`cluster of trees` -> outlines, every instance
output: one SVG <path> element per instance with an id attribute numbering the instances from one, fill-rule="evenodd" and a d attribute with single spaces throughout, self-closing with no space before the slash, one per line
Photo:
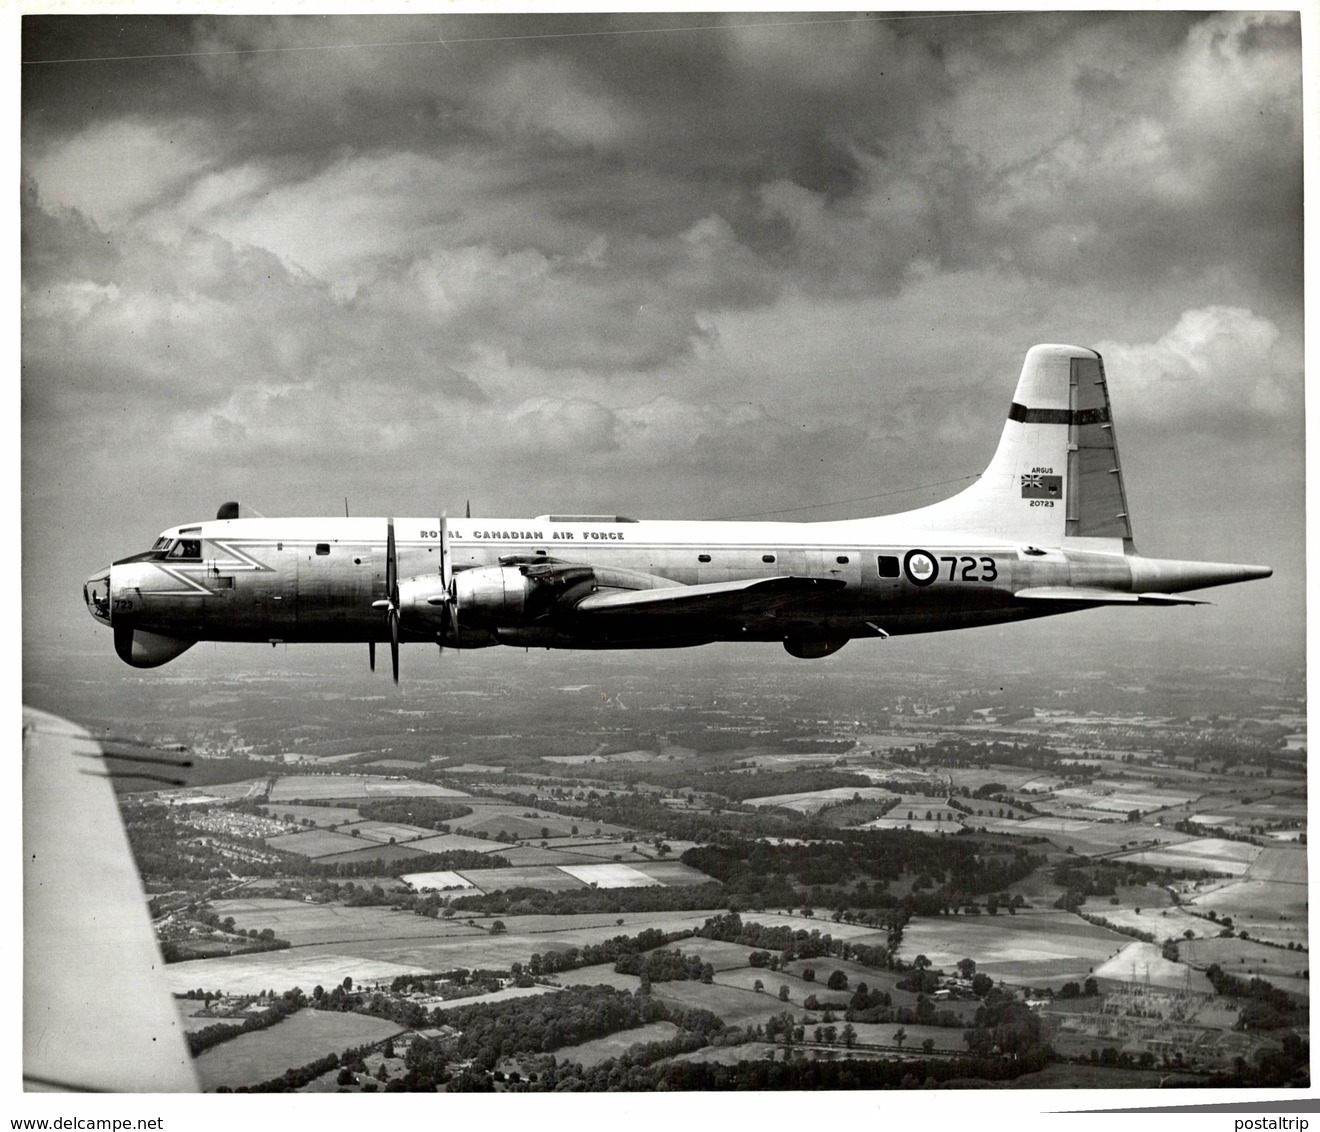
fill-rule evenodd
<path id="1" fill-rule="evenodd" d="M 386 822 L 394 822 L 449 832 L 449 823 L 474 811 L 470 807 L 453 801 L 422 797 L 404 797 L 357 803 L 357 811 L 364 819 Z"/>
<path id="2" fill-rule="evenodd" d="M 1054 907 L 1076 912 L 1091 896 L 1115 896 L 1119 885 L 1142 885 L 1158 882 L 1165 873 L 1150 866 L 1130 862 L 1117 863 L 1085 860 L 1062 861 L 1053 868 L 1052 880 L 1067 890 L 1055 902 Z"/>
<path id="3" fill-rule="evenodd" d="M 693 954 L 685 956 L 678 950 L 659 949 L 643 953 L 633 952 L 622 956 L 615 962 L 615 972 L 641 976 L 645 983 L 665 981 L 698 981 L 709 984 L 713 982 L 714 970 L 712 964 L 703 961 L 699 955 Z"/>
<path id="4" fill-rule="evenodd" d="M 528 975 L 534 978 L 583 967 L 606 963 L 634 962 L 641 952 L 647 952 L 673 942 L 689 938 L 694 934 L 691 930 L 667 932 L 652 928 L 646 929 L 634 936 L 619 935 L 601 943 L 570 947 L 564 950 L 533 954 L 526 969 Z"/>
<path id="5" fill-rule="evenodd" d="M 829 838 L 786 844 L 726 835 L 715 843 L 695 847 L 682 854 L 683 862 L 723 881 L 732 902 L 759 907 L 805 902 L 839 908 L 893 908 L 905 902 L 915 911 L 936 912 L 963 904 L 969 894 L 1000 891 L 1031 873 L 1043 859 L 1020 848 L 999 848 L 968 837 L 934 838 L 908 830 L 832 830 Z M 912 894 L 900 902 L 885 886 L 907 874 L 915 876 Z"/>
<path id="6" fill-rule="evenodd" d="M 459 1035 L 441 1044 L 445 1053 L 457 1060 L 470 1060 L 481 1070 L 493 1070 L 499 1059 L 527 1054 L 544 1053 L 657 1021 L 671 1021 L 681 1029 L 709 1034 L 723 1029 L 723 1022 L 708 1011 L 673 1008 L 647 994 L 633 994 L 604 985 L 569 987 L 551 996 L 455 1007 L 443 1011 L 443 1023 L 458 1029 Z"/>
<path id="7" fill-rule="evenodd" d="M 194 1058 L 207 1049 L 245 1033 L 267 1028 L 282 1021 L 304 1007 L 307 1001 L 301 990 L 295 988 L 284 993 L 261 1013 L 247 1016 L 242 1023 L 218 1023 L 187 1034 L 189 1051 Z"/>
<path id="8" fill-rule="evenodd" d="M 649 1067 L 632 1063 L 622 1072 L 619 1059 L 612 1059 L 587 1069 L 575 1064 L 558 1066 L 539 1075 L 538 1079 L 509 1086 L 514 1091 L 716 1091 L 749 1090 L 768 1091 L 910 1089 L 949 1082 L 975 1080 L 987 1082 L 1008 1081 L 1043 1068 L 1049 1060 L 1045 1054 L 1038 1052 L 1029 1057 L 1014 1059 L 991 1055 L 909 1060 L 876 1060 L 849 1058 L 835 1060 L 793 1059 L 786 1061 L 761 1059 L 727 1064 L 710 1061 L 667 1062 Z"/>
<path id="9" fill-rule="evenodd" d="M 1293 1025 L 1305 1018 L 1305 1007 L 1299 1008 L 1289 994 L 1263 979 L 1256 977 L 1246 980 L 1230 975 L 1217 964 L 1211 964 L 1204 973 L 1218 995 L 1234 997 L 1243 1000 L 1236 1028 L 1243 1030 L 1271 1030 Z"/>
<path id="10" fill-rule="evenodd" d="M 581 913 L 675 911 L 725 905 L 727 898 L 721 884 L 711 883 L 686 886 L 654 886 L 630 888 L 584 888 L 555 892 L 527 887 L 518 887 L 485 895 L 468 895 L 453 897 L 449 906 L 457 911 L 472 914 L 506 915 L 535 914 L 564 915 Z"/>
<path id="11" fill-rule="evenodd" d="M 972 1054 L 983 1056 L 995 1051 L 1026 1061 L 1049 1060 L 1054 1053 L 1043 1040 L 1040 1019 L 1025 1003 L 996 988 L 988 993 L 975 1015 L 973 1025 L 963 1036 Z"/>
<path id="12" fill-rule="evenodd" d="M 776 970 L 795 960 L 833 956 L 876 968 L 885 968 L 893 965 L 892 950 L 901 938 L 902 917 L 897 915 L 891 923 L 890 947 L 860 944 L 845 940 L 837 940 L 828 933 L 783 925 L 766 925 L 756 921 L 744 922 L 739 912 L 731 912 L 709 918 L 696 934 L 704 938 L 730 942 L 756 949 L 749 954 L 749 964 Z"/>

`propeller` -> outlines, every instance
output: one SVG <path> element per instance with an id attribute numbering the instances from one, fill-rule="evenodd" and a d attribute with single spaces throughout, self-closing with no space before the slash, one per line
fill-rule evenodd
<path id="1" fill-rule="evenodd" d="M 393 679 L 396 685 L 399 680 L 399 595 L 397 569 L 397 558 L 393 517 L 387 523 L 385 599 L 374 601 L 372 607 L 384 610 L 390 632 L 390 644 Z M 369 643 L 370 657 L 374 671 L 374 643 Z"/>
<path id="2" fill-rule="evenodd" d="M 454 582 L 447 516 L 442 514 L 439 521 L 440 535 L 440 570 L 442 585 L 442 593 L 427 599 L 428 604 L 442 607 L 442 620 L 439 647 L 442 654 L 444 650 L 443 640 L 452 629 L 456 651 L 461 651 L 458 618 L 459 610 L 458 605 L 457 590 Z"/>

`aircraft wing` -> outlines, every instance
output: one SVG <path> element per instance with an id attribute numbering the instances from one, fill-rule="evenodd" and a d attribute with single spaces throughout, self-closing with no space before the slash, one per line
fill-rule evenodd
<path id="1" fill-rule="evenodd" d="M 199 1088 L 184 1034 L 163 975 L 162 963 L 128 841 L 106 771 L 102 748 L 84 729 L 50 714 L 23 708 L 24 981 L 23 1070 L 25 1091 L 197 1092 Z"/>
<path id="2" fill-rule="evenodd" d="M 843 588 L 846 584 L 843 580 L 785 576 L 772 578 L 673 586 L 665 588 L 637 590 L 619 590 L 592 594 L 576 604 L 573 612 L 593 616 L 611 614 L 672 617 L 694 615 L 731 617 L 763 615 L 793 601 Z"/>
<path id="3" fill-rule="evenodd" d="M 1049 587 L 1026 587 L 1015 592 L 1014 597 L 1021 600 L 1047 602 L 1073 602 L 1091 604 L 1138 604 L 1183 605 L 1212 604 L 1208 601 L 1161 593 L 1127 593 L 1095 588 L 1071 587 L 1067 586 Z"/>

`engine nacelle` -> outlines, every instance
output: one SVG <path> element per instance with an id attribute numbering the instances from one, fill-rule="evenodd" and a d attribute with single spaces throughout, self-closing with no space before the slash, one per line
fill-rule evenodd
<path id="1" fill-rule="evenodd" d="M 536 583 L 516 567 L 484 567 L 457 572 L 454 576 L 454 584 L 461 623 L 475 622 L 481 624 L 514 625 L 522 623 L 528 616 L 529 601 Z"/>
<path id="2" fill-rule="evenodd" d="M 166 636 L 127 625 L 115 624 L 114 629 L 114 644 L 116 652 L 123 661 L 136 668 L 152 668 L 160 666 L 174 659 L 193 646 L 195 641 Z"/>
<path id="3" fill-rule="evenodd" d="M 794 657 L 806 659 L 817 659 L 831 654 L 839 650 L 847 644 L 847 638 L 832 638 L 808 639 L 789 637 L 784 640 L 783 644 L 786 651 Z"/>

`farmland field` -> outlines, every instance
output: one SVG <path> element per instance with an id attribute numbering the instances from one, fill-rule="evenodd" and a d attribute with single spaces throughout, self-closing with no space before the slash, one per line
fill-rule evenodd
<path id="1" fill-rule="evenodd" d="M 524 809 L 488 807 L 474 807 L 474 814 L 450 821 L 451 828 L 458 832 L 471 834 L 483 831 L 493 837 L 503 831 L 519 839 L 541 839 L 543 829 L 549 830 L 546 836 L 568 836 L 573 823 L 569 818 L 547 815 L 530 818 L 522 816 Z"/>
<path id="2" fill-rule="evenodd" d="M 266 843 L 270 848 L 314 858 L 350 851 L 360 848 L 360 844 L 348 835 L 321 829 L 297 833 L 280 835 L 266 839 Z"/>
<path id="3" fill-rule="evenodd" d="M 962 957 L 975 959 L 978 972 L 1016 984 L 1044 985 L 1087 976 L 1092 967 L 1113 957 L 1129 941 L 1128 937 L 1088 923 L 1068 913 L 1048 911 L 1002 916 L 915 918 L 906 927 L 900 955 L 909 962 L 918 954 L 925 953 L 935 966 L 951 970 Z"/>
<path id="4" fill-rule="evenodd" d="M 195 1065 L 204 1090 L 211 1091 L 221 1085 L 250 1085 L 279 1075 L 285 1067 L 301 1066 L 331 1052 L 339 1053 L 347 1047 L 381 1041 L 403 1030 L 397 1023 L 357 1014 L 305 1009 L 268 1029 L 246 1034 L 205 1051 L 196 1060 Z"/>
<path id="5" fill-rule="evenodd" d="M 1090 786 L 1062 788 L 1056 791 L 1056 797 L 1093 809 L 1125 814 L 1133 809 L 1144 813 L 1170 806 L 1185 805 L 1194 800 L 1197 795 L 1154 788 L 1144 789 L 1134 788 L 1133 784 L 1114 780 L 1095 780 Z"/>
<path id="6" fill-rule="evenodd" d="M 362 845 L 362 839 L 353 839 L 358 848 L 351 852 L 343 852 L 317 857 L 317 863 L 353 863 L 365 861 L 378 861 L 395 864 L 418 858 L 424 855 L 422 850 L 410 846 L 383 844 L 379 843 Z"/>
<path id="7" fill-rule="evenodd" d="M 1193 970 L 1186 964 L 1163 959 L 1159 945 L 1135 941 L 1123 948 L 1118 955 L 1097 966 L 1094 973 L 1096 978 L 1128 983 L 1144 984 L 1148 982 L 1153 986 L 1177 990 L 1189 985 L 1191 989 L 1199 993 L 1213 993 L 1213 989 L 1202 972 Z"/>
<path id="8" fill-rule="evenodd" d="M 167 965 L 163 968 L 164 978 L 172 993 L 183 993 L 199 987 L 231 994 L 257 994 L 266 989 L 281 991 L 300 987 L 306 992 L 318 984 L 332 987 L 350 975 L 356 983 L 393 980 L 398 975 L 426 974 L 432 968 L 412 966 L 347 953 L 340 947 L 325 949 L 309 947 L 247 955 L 189 961 Z"/>
<path id="9" fill-rule="evenodd" d="M 474 929 L 454 920 L 439 920 L 378 906 L 364 907 L 347 907 L 341 904 L 311 904 L 273 898 L 217 900 L 212 906 L 220 917 L 232 916 L 242 929 L 271 927 L 278 938 L 288 939 L 296 948 L 312 944 L 417 937 L 465 936 L 473 934 Z"/>
<path id="10" fill-rule="evenodd" d="M 555 1050 L 556 1061 L 560 1064 L 576 1062 L 588 1068 L 600 1062 L 620 1055 L 633 1045 L 661 1041 L 672 1037 L 680 1031 L 672 1022 L 655 1022 L 646 1025 L 618 1032 L 603 1038 Z"/>
<path id="11" fill-rule="evenodd" d="M 677 861 L 641 861 L 635 860 L 630 862 L 635 869 L 651 878 L 657 883 L 668 886 L 698 885 L 712 882 L 713 878 L 689 866 Z"/>
<path id="12" fill-rule="evenodd" d="M 1192 898 L 1192 903 L 1204 910 L 1212 910 L 1222 917 L 1231 917 L 1237 930 L 1248 930 L 1251 937 L 1285 945 L 1291 942 L 1304 948 L 1308 946 L 1308 892 L 1305 886 L 1278 882 L 1235 880 L 1209 887 Z"/>
<path id="13" fill-rule="evenodd" d="M 955 834 L 963 830 L 963 823 L 959 821 L 941 821 L 917 819 L 896 818 L 886 816 L 864 823 L 856 828 L 872 830 L 891 829 L 906 829 L 927 834 Z"/>
<path id="14" fill-rule="evenodd" d="M 513 888 L 530 887 L 545 891 L 562 891 L 586 887 L 586 883 L 554 866 L 528 866 L 522 868 L 504 867 L 487 869 L 481 868 L 462 869 L 460 874 L 485 892 L 505 891 Z"/>
<path id="15" fill-rule="evenodd" d="M 559 870 L 581 882 L 602 889 L 651 886 L 659 883 L 650 876 L 624 863 L 610 863 L 606 864 L 570 865 L 559 866 Z"/>
<path id="16" fill-rule="evenodd" d="M 1237 876 L 1244 876 L 1261 849 L 1251 844 L 1215 838 L 1201 838 L 1170 847 L 1125 854 L 1120 859 L 1162 868 L 1193 870 Z"/>
<path id="17" fill-rule="evenodd" d="M 562 865 L 593 864 L 598 859 L 573 850 L 558 850 L 536 846 L 519 845 L 511 847 L 506 846 L 500 849 L 500 855 L 506 859 L 511 866 L 518 867 L 549 865 L 555 866 Z"/>
<path id="18" fill-rule="evenodd" d="M 1129 906 L 1127 901 L 1117 906 L 1110 905 L 1104 897 L 1093 897 L 1081 908 L 1087 915 L 1101 917 L 1117 930 L 1129 929 L 1153 934 L 1160 941 L 1173 937 L 1181 938 L 1189 930 L 1196 936 L 1206 937 L 1218 934 L 1221 926 L 1177 907 L 1144 905 L 1140 904 Z"/>
<path id="19" fill-rule="evenodd" d="M 634 993 L 640 985 L 640 977 L 614 971 L 612 963 L 594 965 L 556 973 L 553 977 L 553 981 L 564 986 L 589 986 L 604 985 Z"/>
<path id="20" fill-rule="evenodd" d="M 465 792 L 411 780 L 355 775 L 290 775 L 280 777 L 270 791 L 270 802 L 277 805 L 298 799 L 372 798 L 395 797 L 467 797 Z"/>
<path id="21" fill-rule="evenodd" d="M 470 889 L 474 887 L 471 882 L 462 877 L 458 873 L 450 871 L 431 872 L 407 874 L 398 878 L 419 891 L 429 888 L 436 891 L 453 888 Z"/>
<path id="22" fill-rule="evenodd" d="M 496 853 L 506 847 L 499 842 L 454 834 L 439 835 L 410 843 L 412 847 L 427 853 L 442 853 L 460 850 L 468 850 L 477 852 Z"/>
<path id="23" fill-rule="evenodd" d="M 357 808 L 325 806 L 312 806 L 291 804 L 276 806 L 268 805 L 261 808 L 267 813 L 274 817 L 282 818 L 286 815 L 290 815 L 296 821 L 308 819 L 318 826 L 324 826 L 332 823 L 337 824 L 362 820 Z"/>
<path id="24" fill-rule="evenodd" d="M 710 985 L 692 981 L 653 982 L 652 995 L 664 1002 L 688 1008 L 706 1009 L 716 1014 L 728 1025 L 742 1025 L 762 1023 L 785 1009 L 785 1004 L 780 1002 L 775 993 L 761 993 L 719 984 Z"/>
<path id="25" fill-rule="evenodd" d="M 1175 844 L 1193 840 L 1192 836 L 1161 828 L 1109 820 L 1102 823 L 1088 821 L 1075 817 L 1050 816 L 1030 818 L 1021 821 L 995 818 L 976 818 L 967 820 L 969 825 L 992 832 L 1018 836 L 1043 836 L 1061 848 L 1071 847 L 1077 854 L 1088 855 L 1114 852 L 1130 845 L 1144 845 L 1154 840 L 1162 844 Z"/>
<path id="26" fill-rule="evenodd" d="M 392 837 L 397 842 L 413 841 L 434 836 L 437 831 L 409 825 L 376 821 L 361 821 L 350 826 L 350 835 L 354 829 L 360 837 L 376 842 L 388 843 Z"/>
<path id="27" fill-rule="evenodd" d="M 1248 871 L 1248 878 L 1253 881 L 1266 881 L 1306 886 L 1308 877 L 1307 866 L 1307 855 L 1304 848 L 1295 849 L 1282 847 L 1268 846 L 1262 849 Z"/>
<path id="28" fill-rule="evenodd" d="M 757 807 L 774 807 L 785 808 L 808 814 L 815 813 L 831 803 L 851 801 L 859 793 L 863 800 L 875 800 L 895 797 L 890 791 L 877 787 L 839 787 L 803 793 L 777 795 L 748 799 L 746 804 Z"/>

